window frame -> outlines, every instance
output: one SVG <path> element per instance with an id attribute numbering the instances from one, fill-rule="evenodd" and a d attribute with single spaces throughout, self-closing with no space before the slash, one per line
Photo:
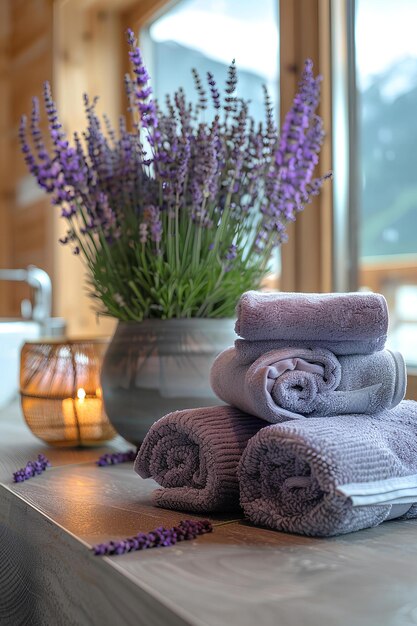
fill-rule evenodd
<path id="1" fill-rule="evenodd" d="M 305 59 L 312 58 L 315 72 L 323 76 L 319 113 L 323 118 L 326 135 L 319 162 L 319 173 L 324 174 L 330 170 L 332 164 L 331 73 L 330 0 L 279 0 L 280 28 L 280 86 L 281 122 L 291 105 Z M 331 182 L 327 182 L 320 193 L 288 229 L 289 241 L 282 248 L 281 288 L 285 291 L 318 292 L 330 292 L 333 286 L 333 203 Z"/>
<path id="2" fill-rule="evenodd" d="M 326 136 L 320 158 L 319 173 L 323 174 L 335 167 L 335 180 L 326 182 L 321 192 L 289 228 L 289 241 L 281 249 L 282 261 L 280 288 L 285 291 L 321 292 L 353 290 L 357 289 L 358 281 L 356 244 L 354 236 L 358 219 L 349 208 L 357 205 L 351 183 L 355 176 L 355 119 L 351 85 L 355 78 L 348 70 L 353 68 L 354 16 L 355 0 L 277 0 L 279 9 L 280 97 L 281 120 L 291 104 L 305 59 L 312 58 L 315 71 L 323 76 L 320 112 L 323 119 Z M 75 42 L 68 37 L 68 23 L 79 24 L 78 13 L 87 19 L 90 26 L 93 17 L 97 25 L 91 43 L 98 52 L 100 45 L 112 46 L 123 70 L 129 67 L 121 34 L 129 26 L 137 32 L 180 0 L 101 0 L 90 0 L 87 6 L 78 0 L 67 3 L 57 2 L 54 6 L 54 40 L 59 42 L 54 62 L 54 73 L 58 83 L 58 100 L 72 107 L 72 92 L 79 94 L 79 74 L 68 77 L 68 65 L 71 61 Z M 55 311 L 64 315 L 69 312 L 71 294 L 77 293 L 78 306 L 85 301 L 74 329 L 77 333 L 94 332 L 92 316 L 87 299 L 78 296 L 83 272 L 65 269 L 68 263 L 56 250 L 54 256 L 65 288 L 56 291 Z M 413 397 L 417 397 L 417 370 L 409 374 L 409 389 Z M 101 17 L 107 15 L 114 27 L 109 30 Z M 54 217 L 52 228 L 54 235 L 58 232 L 58 218 Z M 96 77 L 102 73 L 96 65 L 95 76 L 90 77 L 96 88 Z M 83 32 L 80 26 L 76 32 L 83 44 Z M 336 109 L 343 104 L 346 109 L 337 116 Z M 60 88 L 65 76 L 66 90 Z M 102 67 L 104 77 L 108 68 Z M 97 52 L 96 63 L 101 58 Z"/>
<path id="3" fill-rule="evenodd" d="M 355 35 L 356 0 L 330 0 L 330 18 L 328 24 L 331 40 L 331 49 L 332 71 L 331 75 L 332 105 L 332 117 L 331 121 L 335 176 L 333 187 L 333 236 L 334 248 L 333 263 L 334 271 L 333 290 L 338 291 L 357 290 L 361 284 L 365 284 L 375 291 L 380 291 L 383 278 L 384 266 L 389 265 L 385 259 L 374 265 L 359 264 L 359 210 L 360 160 L 358 156 L 359 145 L 358 136 Z M 407 367 L 407 397 L 417 399 L 417 367 Z M 391 267 L 391 272 L 401 272 L 409 276 L 413 266 L 407 258 L 396 258 Z M 385 277 L 388 276 L 387 267 L 385 267 Z"/>

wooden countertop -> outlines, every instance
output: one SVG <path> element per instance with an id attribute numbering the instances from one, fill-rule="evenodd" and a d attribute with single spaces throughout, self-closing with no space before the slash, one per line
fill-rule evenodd
<path id="1" fill-rule="evenodd" d="M 99 468 L 93 462 L 105 451 L 124 450 L 130 446 L 119 437 L 104 448 L 61 450 L 48 447 L 34 437 L 26 427 L 16 405 L 0 413 L 0 624 L 10 626 L 113 625 L 156 626 L 199 625 L 212 626 L 386 626 L 417 624 L 417 521 L 387 522 L 379 527 L 328 540 L 304 538 L 253 527 L 242 520 L 216 526 L 213 533 L 169 548 L 161 548 L 114 557 L 97 557 L 89 550 L 93 543 L 130 536 L 163 525 L 172 526 L 182 519 L 199 517 L 155 508 L 151 505 L 149 496 L 156 483 L 137 477 L 130 464 Z M 42 475 L 20 484 L 12 483 L 12 473 L 43 452 L 54 465 Z M 215 524 L 223 524 L 224 518 L 211 518 Z"/>

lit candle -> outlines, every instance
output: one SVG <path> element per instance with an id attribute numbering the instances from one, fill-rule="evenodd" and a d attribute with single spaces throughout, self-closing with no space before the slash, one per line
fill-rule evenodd
<path id="1" fill-rule="evenodd" d="M 80 437 L 82 442 L 94 441 L 100 438 L 102 434 L 102 429 L 101 425 L 102 419 L 102 402 L 101 398 L 94 396 L 88 396 L 83 388 L 77 389 L 77 397 L 75 400 L 75 405 L 80 432 Z"/>
<path id="2" fill-rule="evenodd" d="M 96 441 L 103 435 L 101 423 L 103 418 L 102 413 L 102 402 L 101 397 L 91 396 L 87 396 L 86 392 L 82 387 L 77 390 L 77 398 L 67 398 L 62 401 L 62 407 L 65 429 L 65 439 L 79 440 L 79 443 L 87 443 Z"/>
<path id="3" fill-rule="evenodd" d="M 62 401 L 62 411 L 64 423 L 64 432 L 63 432 L 65 440 L 77 441 L 79 438 L 77 423 L 74 407 L 74 400 L 71 398 L 67 398 Z"/>

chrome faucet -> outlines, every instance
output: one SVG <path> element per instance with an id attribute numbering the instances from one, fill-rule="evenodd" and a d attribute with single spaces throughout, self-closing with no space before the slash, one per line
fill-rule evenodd
<path id="1" fill-rule="evenodd" d="M 26 269 L 0 269 L 0 280 L 9 281 L 26 282 L 34 291 L 34 300 L 33 305 L 29 300 L 24 300 L 21 304 L 22 317 L 26 319 L 31 319 L 39 323 L 43 328 L 45 335 L 49 329 L 52 312 L 52 287 L 49 275 L 43 270 L 33 265 L 29 265 Z"/>

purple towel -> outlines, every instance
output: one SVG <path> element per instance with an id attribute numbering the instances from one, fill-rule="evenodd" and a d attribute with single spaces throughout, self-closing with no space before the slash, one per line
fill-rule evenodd
<path id="1" fill-rule="evenodd" d="M 265 293 L 249 291 L 242 295 L 237 306 L 237 320 L 235 328 L 237 335 L 252 342 L 263 341 L 279 342 L 265 347 L 269 349 L 284 347 L 280 342 L 284 341 L 288 345 L 293 345 L 292 341 L 303 342 L 303 347 L 322 347 L 339 354 L 360 354 L 371 353 L 384 347 L 388 328 L 388 313 L 386 299 L 380 294 L 369 293 L 317 294 L 287 293 Z"/>
<path id="2" fill-rule="evenodd" d="M 227 349 L 217 357 L 211 369 L 210 378 L 213 390 L 220 399 L 244 411 L 273 423 L 296 419 L 357 413 L 372 414 L 397 405 L 404 398 L 406 386 L 405 364 L 401 354 L 385 350 L 369 355 L 353 355 L 337 357 L 329 351 L 321 349 L 312 350 L 288 347 L 284 349 L 270 351 L 249 365 L 240 363 L 234 347 Z"/>
<path id="3" fill-rule="evenodd" d="M 241 494 L 241 504 L 247 517 L 255 524 L 282 531 L 321 537 L 337 535 L 375 526 L 386 520 L 401 516 L 405 519 L 417 517 L 417 402 L 404 401 L 394 409 L 384 411 L 374 416 L 360 416 L 356 415 L 295 421 L 268 426 L 257 433 L 249 442 L 240 462 L 238 471 Z"/>
<path id="4" fill-rule="evenodd" d="M 261 427 L 265 426 L 265 422 L 243 413 L 234 407 L 222 406 L 215 406 L 173 412 L 160 419 L 151 427 L 140 449 L 134 465 L 135 471 L 144 478 L 151 477 L 163 487 L 153 492 L 153 501 L 155 505 L 166 508 L 204 513 L 228 511 L 239 509 L 239 489 L 237 477 L 237 466 L 247 442 Z"/>
<path id="5" fill-rule="evenodd" d="M 235 340 L 236 358 L 243 364 L 248 364 L 253 362 L 261 356 L 270 351 L 286 348 L 290 345 L 294 348 L 319 349 L 324 349 L 332 352 L 337 356 L 360 354 L 367 355 L 384 349 L 387 336 L 383 335 L 377 339 L 361 340 L 332 341 L 331 339 L 313 340 L 261 340 L 251 341 L 239 338 Z"/>

